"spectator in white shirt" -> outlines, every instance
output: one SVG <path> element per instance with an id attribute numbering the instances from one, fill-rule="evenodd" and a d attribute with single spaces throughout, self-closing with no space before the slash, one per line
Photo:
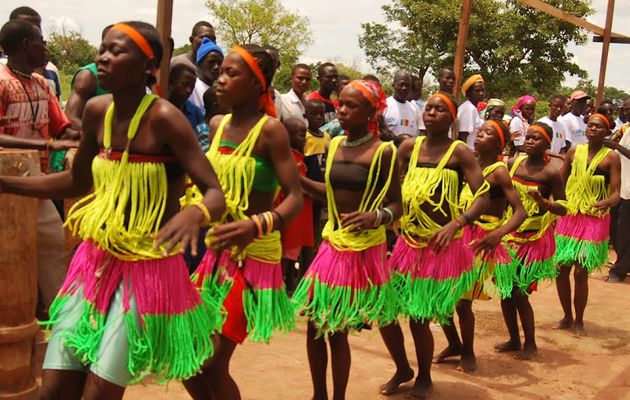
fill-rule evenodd
<path id="1" fill-rule="evenodd" d="M 290 79 L 291 85 L 291 89 L 286 93 L 281 95 L 282 119 L 295 118 L 302 118 L 308 125 L 308 121 L 305 116 L 305 108 L 304 104 L 306 100 L 305 94 L 309 87 L 312 79 L 312 72 L 307 64 L 296 64 L 293 68 Z"/>
<path id="2" fill-rule="evenodd" d="M 208 37 L 204 37 L 196 53 L 196 59 L 198 75 L 193 92 L 188 100 L 198 107 L 204 108 L 203 96 L 208 89 L 213 86 L 214 81 L 220 76 L 220 68 L 224 58 L 222 49 L 210 39 Z"/>
<path id="3" fill-rule="evenodd" d="M 387 98 L 387 108 L 383 111 L 383 116 L 387 125 L 391 131 L 397 136 L 406 135 L 404 136 L 414 137 L 418 135 L 418 128 L 421 117 L 419 109 L 415 104 L 407 100 L 412 81 L 411 76 L 408 72 L 400 71 L 394 75 L 393 88 L 393 95 Z"/>
<path id="4" fill-rule="evenodd" d="M 585 134 L 586 128 L 586 124 L 583 117 L 587 107 L 587 101 L 591 97 L 581 90 L 578 90 L 571 93 L 570 99 L 571 103 L 571 111 L 560 118 L 560 120 L 564 125 L 566 134 L 567 150 L 573 145 L 585 144 L 589 142 Z"/>
<path id="5" fill-rule="evenodd" d="M 558 95 L 553 95 L 549 101 L 550 111 L 549 116 L 542 117 L 538 121 L 549 125 L 553 131 L 553 137 L 550 146 L 550 153 L 555 154 L 559 154 L 564 153 L 566 145 L 565 137 L 566 137 L 564 124 L 559 120 L 565 107 L 566 99 L 564 96 Z"/>
<path id="6" fill-rule="evenodd" d="M 527 95 L 521 97 L 516 105 L 512 109 L 512 118 L 509 127 L 511 138 L 515 148 L 516 149 L 524 145 L 525 139 L 525 135 L 530 125 L 533 121 L 533 119 L 537 102 L 533 96 Z"/>
<path id="7" fill-rule="evenodd" d="M 484 81 L 482 75 L 473 75 L 462 84 L 461 91 L 466 96 L 467 100 L 459 106 L 457 116 L 459 135 L 459 139 L 467 143 L 470 148 L 474 150 L 474 142 L 478 131 L 482 124 L 481 118 L 477 109 L 477 105 L 483 98 L 485 91 Z"/>

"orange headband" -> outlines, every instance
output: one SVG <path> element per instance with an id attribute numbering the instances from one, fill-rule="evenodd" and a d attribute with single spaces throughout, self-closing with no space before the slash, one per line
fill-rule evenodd
<path id="1" fill-rule="evenodd" d="M 127 24 L 123 23 L 118 23 L 111 28 L 111 30 L 116 30 L 124 33 L 131 38 L 134 43 L 138 46 L 145 56 L 149 59 L 154 59 L 155 57 L 154 52 L 152 48 L 149 44 L 145 37 L 137 30 L 131 26 Z"/>
<path id="2" fill-rule="evenodd" d="M 538 125 L 531 125 L 530 128 L 535 130 L 541 134 L 542 134 L 544 138 L 549 142 L 547 143 L 551 143 L 551 139 L 548 134 L 544 128 Z"/>
<path id="3" fill-rule="evenodd" d="M 435 97 L 436 96 L 446 103 L 453 119 L 454 120 L 455 120 L 457 115 L 457 111 L 455 106 L 456 105 L 452 102 L 453 101 L 443 94 L 439 92 L 435 92 L 431 97 Z"/>
<path id="4" fill-rule="evenodd" d="M 359 91 L 360 91 L 362 95 L 366 98 L 371 105 L 376 108 L 378 104 L 378 99 L 376 98 L 374 93 L 367 87 L 358 80 L 352 80 L 351 82 L 346 85 L 353 88 L 354 88 Z"/>
<path id="5" fill-rule="evenodd" d="M 491 119 L 485 121 L 489 123 L 490 123 L 495 129 L 496 130 L 501 142 L 501 149 L 505 148 L 506 142 L 505 136 L 503 132 L 503 131 L 500 126 L 497 122 Z"/>
<path id="6" fill-rule="evenodd" d="M 601 118 L 605 123 L 607 127 L 610 131 L 611 127 L 611 125 L 607 117 L 604 115 L 600 113 L 595 113 L 591 115 L 590 115 L 588 119 L 590 121 L 592 118 L 597 117 Z"/>
<path id="7" fill-rule="evenodd" d="M 239 55 L 247 64 L 260 83 L 262 88 L 262 93 L 259 99 L 259 109 L 272 117 L 276 117 L 276 112 L 274 102 L 269 91 L 267 89 L 267 85 L 262 71 L 255 58 L 245 49 L 237 45 L 233 47 L 231 51 Z"/>

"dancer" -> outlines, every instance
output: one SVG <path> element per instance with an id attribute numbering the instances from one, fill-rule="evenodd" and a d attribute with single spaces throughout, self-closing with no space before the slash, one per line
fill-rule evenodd
<path id="1" fill-rule="evenodd" d="M 461 355 L 459 369 L 465 372 L 473 372 L 476 368 L 476 360 L 473 347 L 475 318 L 472 309 L 472 301 L 478 299 L 489 300 L 488 280 L 492 278 L 501 298 L 510 297 L 517 266 L 501 240 L 504 236 L 518 228 L 525 218 L 525 211 L 511 180 L 507 166 L 502 160 L 503 150 L 509 139 L 509 130 L 503 123 L 491 119 L 485 122 L 480 129 L 475 140 L 475 149 L 478 154 L 477 159 L 483 170 L 484 177 L 489 184 L 490 207 L 473 225 L 465 227 L 464 238 L 465 242 L 473 246 L 477 262 L 481 267 L 474 288 L 461 299 L 456 307 L 462 334 L 461 341 L 452 318 L 448 324 L 443 324 L 442 328 L 448 340 L 448 346 L 436 358 L 435 363 L 440 363 L 449 357 Z M 469 201 L 473 198 L 469 186 L 465 185 L 461 195 L 461 200 L 464 209 L 470 206 Z M 511 218 L 506 217 L 507 205 L 512 206 Z"/>
<path id="2" fill-rule="evenodd" d="M 555 261 L 558 265 L 559 273 L 556 282 L 558 294 L 565 315 L 558 325 L 557 329 L 573 329 L 575 336 L 585 336 L 583 317 L 588 298 L 588 274 L 608 262 L 608 251 L 610 216 L 610 209 L 620 202 L 620 162 L 618 154 L 604 145 L 605 138 L 611 134 L 612 117 L 597 112 L 589 117 L 585 134 L 588 139 L 588 144 L 574 146 L 569 151 L 562 169 L 562 174 L 566 181 L 567 215 L 560 219 L 556 227 L 556 247 Z M 575 321 L 572 314 L 570 274 L 574 266 L 575 298 L 574 296 Z"/>
<path id="3" fill-rule="evenodd" d="M 296 165 L 291 152 L 288 134 L 280 122 L 274 118 L 275 108 L 268 89 L 274 73 L 274 63 L 264 48 L 254 45 L 234 46 L 222 63 L 222 72 L 217 81 L 216 93 L 220 104 L 231 109 L 232 113 L 225 116 L 217 116 L 210 121 L 211 143 L 207 156 L 214 167 L 226 196 L 227 210 L 221 224 L 210 230 L 207 242 L 209 249 L 193 277 L 194 282 L 202 289 L 219 287 L 215 297 L 223 298 L 227 316 L 221 335 L 216 338 L 217 354 L 203 365 L 202 373 L 183 383 L 193 399 L 208 399 L 211 393 L 213 399 L 230 400 L 240 398 L 239 390 L 229 371 L 230 360 L 237 344 L 242 344 L 247 337 L 256 342 L 268 342 L 275 330 L 290 331 L 294 325 L 294 313 L 285 290 L 282 277 L 280 230 L 294 219 L 302 207 L 302 197 Z M 284 200 L 273 209 L 273 201 L 279 186 L 285 194 Z M 189 201 L 196 202 L 194 195 Z"/>
<path id="4" fill-rule="evenodd" d="M 528 298 L 536 290 L 538 283 L 544 279 L 554 279 L 556 274 L 553 259 L 555 248 L 552 224 L 557 217 L 565 214 L 566 210 L 563 204 L 565 197 L 564 186 L 560 172 L 547 161 L 546 154 L 553 136 L 553 130 L 545 123 L 535 122 L 529 128 L 525 136 L 523 150 L 526 154 L 510 161 L 509 165 L 513 183 L 525 208 L 527 217 L 517 230 L 505 237 L 514 247 L 518 267 L 510 297 L 501 300 L 502 313 L 510 336 L 510 340 L 494 347 L 499 352 L 518 351 L 515 359 L 526 360 L 533 358 L 536 352 L 534 313 Z M 525 339 L 522 349 L 516 316 L 520 317 Z"/>
<path id="5" fill-rule="evenodd" d="M 191 245 L 195 254 L 198 228 L 223 214 L 226 205 L 217 178 L 195 141 L 194 135 L 184 116 L 167 101 L 145 93 L 148 71 L 154 71 L 162 58 L 162 47 L 157 29 L 143 22 L 118 23 L 107 33 L 96 58 L 100 86 L 114 94 L 100 96 L 89 101 L 84 114 L 82 139 L 72 170 L 44 177 L 22 178 L 0 177 L 0 191 L 39 197 L 73 197 L 94 191 L 70 209 L 67 223 L 72 232 L 83 239 L 69 267 L 67 278 L 50 310 L 50 321 L 45 323 L 53 328 L 45 359 L 41 396 L 46 399 L 121 398 L 126 385 L 154 373 L 158 380 L 186 378 L 194 374 L 212 353 L 211 333 L 222 326 L 223 319 L 219 303 L 212 303 L 202 292 L 203 300 L 190 281 L 181 252 Z M 198 205 L 178 211 L 177 196 L 184 187 L 184 172 L 191 177 L 205 195 Z"/>
<path id="6" fill-rule="evenodd" d="M 327 155 L 325 184 L 304 179 L 306 191 L 314 197 L 327 200 L 329 217 L 323 232 L 323 240 L 317 254 L 295 292 L 293 299 L 297 309 L 303 311 L 309 319 L 307 331 L 307 349 L 314 391 L 313 400 L 328 399 L 326 384 L 327 355 L 326 338 L 330 342 L 334 400 L 344 400 L 350 369 L 350 351 L 348 343 L 348 332 L 362 329 L 367 324 L 388 324 L 395 318 L 395 294 L 386 265 L 386 240 L 385 225 L 397 220 L 401 213 L 401 199 L 396 160 L 396 151 L 393 144 L 379 140 L 375 114 L 386 106 L 384 95 L 375 82 L 356 80 L 351 82 L 340 92 L 338 118 L 348 135 L 333 138 Z M 382 206 L 386 198 L 388 202 L 387 208 Z"/>
<path id="7" fill-rule="evenodd" d="M 398 158 L 400 169 L 407 171 L 402 187 L 403 201 L 403 215 L 401 219 L 401 234 L 394 248 L 389 264 L 399 289 L 399 315 L 410 318 L 410 327 L 413 335 L 419 367 L 418 375 L 411 393 L 411 398 L 425 398 L 433 388 L 430 371 L 434 347 L 433 337 L 428 325 L 432 318 L 445 323 L 451 316 L 459 299 L 470 290 L 476 278 L 476 272 L 473 268 L 473 251 L 463 242 L 463 228 L 479 218 L 488 206 L 488 183 L 484 181 L 481 169 L 472 152 L 460 141 L 452 141 L 449 137 L 450 128 L 457 115 L 456 102 L 450 94 L 438 92 L 427 101 L 423 115 L 427 135 L 407 140 L 400 146 Z M 393 394 L 399 385 L 413 378 L 414 374 L 410 366 L 405 352 L 403 335 L 400 327 L 396 322 L 380 329 L 388 350 L 396 365 L 396 373 L 381 389 L 381 394 Z M 459 206 L 464 179 L 469 185 L 473 195 L 468 209 L 462 213 Z"/>

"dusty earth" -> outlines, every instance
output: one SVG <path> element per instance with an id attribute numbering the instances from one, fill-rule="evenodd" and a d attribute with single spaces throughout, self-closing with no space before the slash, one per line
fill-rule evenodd
<path id="1" fill-rule="evenodd" d="M 551 328 L 562 316 L 554 285 L 544 284 L 531 298 L 535 310 L 539 353 L 533 361 L 527 362 L 514 360 L 511 355 L 494 353 L 493 346 L 506 338 L 498 299 L 474 304 L 477 319 L 476 348 L 479 369 L 474 374 L 465 374 L 456 370 L 456 362 L 433 366 L 434 392 L 430 399 L 581 399 L 594 399 L 607 400 L 630 399 L 630 282 L 610 285 L 604 281 L 606 272 L 593 274 L 590 280 L 590 297 L 585 320 L 588 337 L 577 338 L 565 331 L 556 331 Z M 241 389 L 243 399 L 251 400 L 294 399 L 310 399 L 312 394 L 310 378 L 305 348 L 305 324 L 302 319 L 293 332 L 275 337 L 270 345 L 247 343 L 237 350 L 233 359 L 232 372 Z M 379 385 L 387 380 L 393 372 L 393 365 L 377 331 L 365 331 L 350 338 L 353 359 L 347 399 L 385 399 L 377 393 Z M 128 388 L 125 400 L 190 399 L 179 382 L 173 382 L 166 388 L 155 384 L 137 385 Z M 445 346 L 445 340 L 441 331 L 434 331 L 437 352 Z M 413 346 L 409 331 L 405 330 L 408 356 L 412 356 Z M 402 393 L 389 397 L 393 399 L 405 399 Z"/>

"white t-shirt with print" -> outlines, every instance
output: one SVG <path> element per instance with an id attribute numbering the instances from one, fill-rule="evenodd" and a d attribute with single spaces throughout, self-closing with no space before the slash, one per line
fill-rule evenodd
<path id="1" fill-rule="evenodd" d="M 547 116 L 544 117 L 537 120 L 550 126 L 553 130 L 554 135 L 550 147 L 550 152 L 557 154 L 566 146 L 565 131 L 565 127 L 563 123 L 559 120 L 553 121 Z"/>
<path id="2" fill-rule="evenodd" d="M 572 113 L 568 113 L 560 118 L 565 128 L 566 135 L 565 140 L 571 142 L 572 146 L 588 143 L 588 139 L 585 135 L 586 127 L 583 116 L 577 116 Z"/>
<path id="3" fill-rule="evenodd" d="M 458 132 L 468 132 L 467 143 L 468 147 L 474 150 L 474 144 L 477 133 L 482 124 L 482 120 L 476 106 L 468 100 L 459 106 L 457 114 L 458 124 Z"/>
<path id="4" fill-rule="evenodd" d="M 418 106 L 408 101 L 401 103 L 392 97 L 391 96 L 386 99 L 387 107 L 384 111 L 383 116 L 386 123 L 392 132 L 397 136 L 405 134 L 413 137 L 417 136 L 421 117 Z"/>

